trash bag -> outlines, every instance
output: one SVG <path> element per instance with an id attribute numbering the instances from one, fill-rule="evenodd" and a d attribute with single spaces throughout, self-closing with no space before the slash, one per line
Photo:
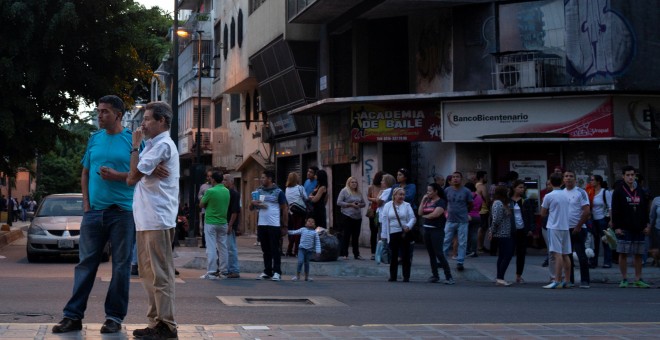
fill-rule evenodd
<path id="1" fill-rule="evenodd" d="M 319 236 L 321 247 L 321 253 L 312 261 L 323 262 L 336 261 L 339 256 L 339 239 L 335 236 L 330 234 L 325 230 L 319 232 Z"/>

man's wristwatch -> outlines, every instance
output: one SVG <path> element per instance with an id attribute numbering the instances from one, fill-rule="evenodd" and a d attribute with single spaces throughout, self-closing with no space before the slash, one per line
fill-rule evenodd
<path id="1" fill-rule="evenodd" d="M 132 148 L 130 152 L 131 154 L 135 152 L 138 152 L 139 150 L 139 148 Z"/>

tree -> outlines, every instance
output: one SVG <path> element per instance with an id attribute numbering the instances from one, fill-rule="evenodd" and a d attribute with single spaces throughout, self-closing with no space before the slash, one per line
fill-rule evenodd
<path id="1" fill-rule="evenodd" d="M 166 36 L 172 21 L 157 7 L 147 9 L 131 0 L 112 0 L 100 1 L 78 0 L 0 0 L 0 17 L 4 18 L 0 30 L 0 90 L 0 171 L 12 177 L 19 166 L 33 162 L 36 155 L 46 155 L 55 148 L 55 140 L 70 140 L 72 136 L 65 126 L 79 121 L 77 110 L 81 103 L 91 104 L 105 94 L 117 94 L 130 105 L 137 96 L 143 96 L 152 75 L 169 46 Z"/>
<path id="2" fill-rule="evenodd" d="M 40 200 L 40 198 L 50 194 L 63 193 L 81 192 L 81 187 L 80 182 L 82 169 L 81 160 L 84 154 L 89 137 L 92 132 L 96 130 L 95 126 L 89 123 L 83 122 L 72 124 L 65 127 L 72 138 L 56 140 L 54 149 L 40 157 L 38 166 L 39 180 L 35 194 L 35 199 Z"/>

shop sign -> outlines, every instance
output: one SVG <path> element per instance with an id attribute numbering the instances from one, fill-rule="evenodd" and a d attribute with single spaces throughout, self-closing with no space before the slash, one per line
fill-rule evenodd
<path id="1" fill-rule="evenodd" d="M 566 134 L 571 139 L 588 139 L 613 137 L 613 102 L 610 96 L 600 96 L 596 97 L 581 97 L 540 99 L 457 102 L 447 102 L 443 104 L 443 141 L 470 141 L 481 140 L 483 136 L 531 133 L 543 133 Z"/>
<path id="2" fill-rule="evenodd" d="M 385 106 L 369 104 L 351 107 L 351 138 L 353 142 L 402 142 L 425 141 L 441 141 L 440 110 L 432 105 L 422 106 L 411 104 L 389 104 Z"/>

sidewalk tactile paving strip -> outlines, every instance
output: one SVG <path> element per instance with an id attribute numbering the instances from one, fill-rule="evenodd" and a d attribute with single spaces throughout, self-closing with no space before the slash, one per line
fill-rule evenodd
<path id="1" fill-rule="evenodd" d="M 328 325 L 179 325 L 179 339 L 266 339 L 270 340 L 281 339 L 423 339 L 463 339 L 468 340 L 483 339 L 522 340 L 579 339 L 618 340 L 657 339 L 660 332 L 660 323 L 583 323 L 577 324 L 558 323 L 554 324 L 451 324 L 391 325 L 338 326 Z M 0 323 L 0 339 L 35 339 L 39 340 L 50 339 L 84 339 L 88 340 L 103 339 L 132 339 L 132 330 L 144 327 L 141 323 L 125 325 L 121 333 L 107 335 L 98 333 L 102 324 L 85 324 L 82 331 L 63 334 L 51 334 L 52 324 Z"/>

